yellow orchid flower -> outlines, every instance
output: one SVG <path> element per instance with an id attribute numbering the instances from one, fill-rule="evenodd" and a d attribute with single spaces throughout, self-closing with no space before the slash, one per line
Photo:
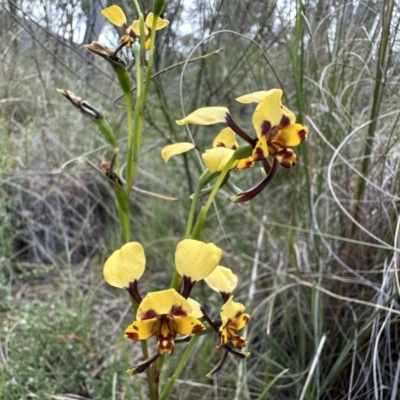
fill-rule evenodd
<path id="1" fill-rule="evenodd" d="M 271 181 L 275 174 L 279 164 L 288 169 L 296 163 L 296 156 L 291 147 L 298 146 L 307 136 L 308 128 L 295 122 L 295 114 L 281 103 L 282 89 L 272 89 L 268 91 L 259 91 L 242 96 L 236 99 L 240 103 L 246 104 L 254 102 L 258 104 L 252 117 L 253 125 L 258 137 L 252 138 L 234 122 L 227 108 L 223 107 L 204 107 L 194 111 L 184 118 L 175 122 L 179 125 L 190 124 L 208 125 L 219 123 L 224 123 L 235 133 L 248 143 L 253 149 L 252 156 L 235 163 L 234 169 L 251 167 L 255 161 L 261 161 L 265 170 L 268 174 L 266 178 L 250 190 L 233 196 L 232 200 L 236 202 L 245 202 L 250 200 L 263 190 Z M 233 153 L 227 149 L 214 148 L 205 152 L 202 157 L 206 162 L 207 167 L 213 172 L 221 171 Z M 275 163 L 271 166 L 267 159 L 271 155 Z"/>
<path id="2" fill-rule="evenodd" d="M 230 115 L 228 109 L 224 107 L 204 107 L 194 111 L 183 119 L 175 121 L 178 125 L 191 124 L 208 125 L 218 123 L 224 123 L 245 140 L 254 147 L 253 153 L 252 157 L 253 161 L 260 161 L 272 155 L 278 163 L 287 168 L 295 164 L 296 156 L 291 148 L 300 144 L 307 136 L 308 130 L 305 126 L 295 123 L 295 114 L 281 104 L 282 90 L 278 89 L 272 89 L 268 91 L 260 91 L 245 95 L 235 99 L 241 103 L 246 104 L 254 102 L 259 103 L 253 115 L 253 123 L 257 136 L 257 140 L 253 139 L 237 126 Z M 222 160 L 222 156 L 218 157 Z"/>
<path id="3" fill-rule="evenodd" d="M 104 9 L 100 12 L 113 24 L 120 27 L 124 29 L 126 34 L 120 38 L 120 42 L 122 43 L 126 42 L 126 46 L 131 46 L 134 41 L 140 36 L 140 31 L 139 20 L 134 20 L 130 26 L 127 26 L 127 19 L 124 13 L 120 7 L 116 5 L 113 5 Z M 152 12 L 146 16 L 144 31 L 145 31 L 145 49 L 149 51 L 151 43 L 150 37 L 154 16 Z M 156 30 L 162 29 L 168 25 L 169 21 L 158 17 L 157 21 Z"/>
<path id="4" fill-rule="evenodd" d="M 175 346 L 175 338 L 177 334 L 188 335 L 194 334 L 205 329 L 204 325 L 193 315 L 192 307 L 188 301 L 173 289 L 169 289 L 162 291 L 148 293 L 139 306 L 136 317 L 136 321 L 129 325 L 125 332 L 125 337 L 134 340 L 145 340 L 155 335 L 157 336 L 157 352 L 160 356 L 165 353 L 172 354 Z"/>
<path id="5" fill-rule="evenodd" d="M 243 328 L 248 322 L 251 316 L 243 313 L 245 308 L 243 304 L 233 301 L 233 296 L 231 296 L 227 302 L 222 306 L 220 314 L 222 321 L 221 327 L 219 329 L 221 336 L 220 344 L 216 347 L 221 347 L 229 342 L 233 346 L 239 349 L 243 348 L 247 342 L 245 338 L 236 333 Z"/>
<path id="6" fill-rule="evenodd" d="M 254 112 L 252 121 L 258 140 L 253 151 L 253 158 L 255 162 L 266 158 L 270 155 L 274 157 L 278 163 L 287 168 L 295 164 L 296 156 L 291 148 L 300 144 L 307 136 L 308 130 L 305 126 L 295 123 L 295 114 L 281 104 L 281 99 L 283 92 L 279 89 L 274 89 L 267 91 L 261 91 L 242 96 L 236 99 L 239 102 L 244 103 L 257 102 L 259 103 Z"/>

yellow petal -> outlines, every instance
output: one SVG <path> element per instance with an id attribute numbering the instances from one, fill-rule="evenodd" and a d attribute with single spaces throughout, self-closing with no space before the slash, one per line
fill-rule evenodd
<path id="1" fill-rule="evenodd" d="M 127 23 L 126 22 L 126 17 L 124 13 L 120 7 L 115 5 L 113 5 L 109 7 L 102 10 L 101 13 L 113 24 L 117 26 L 122 26 Z"/>
<path id="2" fill-rule="evenodd" d="M 237 331 L 241 330 L 244 326 L 246 326 L 250 318 L 250 315 L 242 313 L 237 317 L 235 318 L 229 323 L 229 328 L 234 330 Z"/>
<path id="3" fill-rule="evenodd" d="M 244 95 L 237 98 L 235 100 L 243 104 L 256 103 L 258 103 L 262 101 L 262 100 L 273 92 L 280 89 L 272 89 L 268 91 L 259 91 Z"/>
<path id="4" fill-rule="evenodd" d="M 169 21 L 161 18 L 159 17 L 157 21 L 156 30 L 158 30 L 162 29 L 168 25 L 169 23 Z M 151 12 L 147 15 L 145 23 L 148 28 L 151 29 L 152 27 L 154 16 L 152 12 Z"/>
<path id="5" fill-rule="evenodd" d="M 124 337 L 134 340 L 145 340 L 157 333 L 158 328 L 159 324 L 156 319 L 149 319 L 147 320 L 139 321 L 137 320 L 127 327 Z"/>
<path id="6" fill-rule="evenodd" d="M 175 255 L 175 261 L 177 270 L 180 275 L 189 277 L 192 282 L 201 280 L 208 276 L 217 266 L 222 256 L 222 250 L 220 249 L 212 243 L 205 243 L 201 241 L 189 239 L 185 239 L 178 243 Z"/>
<path id="7" fill-rule="evenodd" d="M 296 118 L 293 112 L 286 107 L 282 105 L 281 104 L 281 109 L 283 114 L 289 118 L 290 124 L 294 124 L 296 119 Z"/>
<path id="8" fill-rule="evenodd" d="M 304 126 L 300 124 L 292 124 L 281 130 L 278 133 L 270 142 L 276 144 L 281 147 L 293 147 L 299 145 L 307 137 L 308 129 Z"/>
<path id="9" fill-rule="evenodd" d="M 267 138 L 266 136 L 262 136 L 258 141 L 255 147 L 253 152 L 252 157 L 254 161 L 258 161 L 268 157 L 269 153 L 268 147 L 267 144 Z"/>
<path id="10" fill-rule="evenodd" d="M 132 24 L 127 30 L 128 32 L 130 31 L 132 31 L 136 34 L 134 35 L 140 36 L 140 27 L 139 20 L 134 20 Z M 149 31 L 145 24 L 144 29 L 145 35 L 147 36 L 149 32 Z"/>
<path id="11" fill-rule="evenodd" d="M 201 305 L 195 300 L 191 298 L 188 298 L 187 300 L 191 307 L 192 311 L 190 315 L 196 318 L 200 318 L 204 315 L 203 314 L 201 310 Z"/>
<path id="12" fill-rule="evenodd" d="M 259 103 L 253 115 L 253 125 L 256 131 L 258 138 L 268 134 L 273 127 L 277 127 L 280 124 L 283 114 L 281 106 L 281 102 L 282 90 L 278 89 L 272 89 L 268 95 Z"/>
<path id="13" fill-rule="evenodd" d="M 227 163 L 232 157 L 234 150 L 223 147 L 217 147 L 217 148 L 206 150 L 207 151 L 201 155 L 206 165 L 210 172 L 220 172 L 224 168 Z"/>
<path id="14" fill-rule="evenodd" d="M 227 127 L 220 131 L 220 132 L 216 137 L 213 142 L 213 148 L 220 147 L 224 147 L 235 150 L 239 147 L 239 145 L 235 137 L 235 133 L 231 128 Z"/>
<path id="15" fill-rule="evenodd" d="M 229 112 L 228 108 L 222 107 L 204 107 L 196 110 L 181 120 L 177 120 L 176 122 L 178 125 L 191 124 L 208 125 L 218 123 L 225 123 L 226 121 L 225 117 Z"/>
<path id="16" fill-rule="evenodd" d="M 107 260 L 104 266 L 103 275 L 105 280 L 112 286 L 120 288 L 128 288 L 130 282 L 140 279 L 144 271 L 146 259 L 143 248 L 139 242 L 130 242 L 121 247 L 121 249 L 114 252 Z"/>
<path id="17" fill-rule="evenodd" d="M 201 331 L 205 329 L 204 325 L 197 319 L 195 317 L 191 316 L 188 316 L 184 317 L 175 317 L 171 322 L 173 328 L 175 332 L 183 335 L 187 335 L 194 334 Z"/>
<path id="18" fill-rule="evenodd" d="M 236 288 L 238 280 L 237 276 L 233 273 L 231 269 L 221 266 L 217 266 L 215 270 L 207 277 L 206 276 L 205 281 L 210 288 L 217 292 L 230 293 Z"/>
<path id="19" fill-rule="evenodd" d="M 221 309 L 220 315 L 222 320 L 222 323 L 220 329 L 221 332 L 229 323 L 231 321 L 235 318 L 242 314 L 245 308 L 243 304 L 236 302 L 233 301 L 233 297 L 232 295 L 226 303 L 225 303 Z"/>
<path id="20" fill-rule="evenodd" d="M 243 159 L 238 160 L 234 167 L 234 169 L 243 169 L 253 167 L 254 163 L 254 161 L 252 157 L 248 157 Z"/>
<path id="21" fill-rule="evenodd" d="M 181 154 L 190 150 L 194 148 L 196 146 L 192 143 L 186 142 L 182 142 L 180 143 L 172 144 L 167 146 L 162 149 L 161 154 L 162 157 L 165 163 L 167 163 L 171 157 Z"/>
<path id="22" fill-rule="evenodd" d="M 151 40 L 150 38 L 146 40 L 145 45 L 145 50 L 149 50 L 151 46 Z"/>
<path id="23" fill-rule="evenodd" d="M 190 315 L 192 311 L 190 305 L 186 299 L 173 289 L 163 290 L 165 291 L 152 292 L 147 294 L 140 304 L 137 313 L 137 320 L 141 320 L 154 318 L 158 315 L 164 315 L 181 316 Z"/>

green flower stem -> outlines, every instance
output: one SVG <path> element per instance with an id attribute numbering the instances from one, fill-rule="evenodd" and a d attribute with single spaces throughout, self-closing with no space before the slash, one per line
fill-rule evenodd
<path id="1" fill-rule="evenodd" d="M 136 91 L 136 103 L 134 117 L 134 124 L 131 144 L 128 140 L 127 180 L 126 187 L 127 194 L 131 192 L 137 170 L 140 150 L 142 142 L 142 133 L 144 118 L 145 106 L 150 84 L 152 67 L 154 59 L 154 50 L 155 36 L 158 17 L 154 15 L 151 36 L 151 43 L 149 60 L 147 64 L 147 77 L 143 88 L 143 61 L 141 57 L 145 50 L 145 37 L 143 16 L 142 13 L 139 17 L 140 22 L 141 40 L 141 44 L 140 48 L 136 43 L 132 47 L 135 60 L 136 72 L 136 80 L 137 84 Z"/>
<path id="2" fill-rule="evenodd" d="M 168 397 L 172 390 L 174 384 L 176 380 L 179 376 L 183 369 L 186 365 L 191 352 L 199 337 L 199 335 L 195 335 L 191 340 L 186 348 L 184 353 L 174 373 L 166 386 L 163 391 L 159 399 L 160 400 L 164 400 Z"/>
<path id="3" fill-rule="evenodd" d="M 150 82 L 151 82 L 152 69 L 154 60 L 155 44 L 156 30 L 158 18 L 158 15 L 153 15 L 153 21 L 151 29 L 151 37 L 150 39 L 151 41 L 149 53 L 149 58 L 147 66 L 146 80 L 144 86 L 143 94 L 144 102 L 146 99 L 148 94 Z"/>
<path id="4" fill-rule="evenodd" d="M 209 209 L 212 204 L 217 193 L 221 186 L 224 182 L 226 177 L 236 160 L 235 158 L 231 158 L 227 163 L 220 174 L 216 182 L 204 207 L 203 206 L 200 212 L 194 228 L 191 237 L 193 239 L 199 240 L 204 223 Z"/>
<path id="5" fill-rule="evenodd" d="M 138 164 L 138 158 L 140 149 L 141 137 L 141 132 L 140 115 L 142 96 L 142 67 L 140 64 L 140 47 L 138 43 L 134 43 L 132 47 L 135 60 L 136 70 L 136 79 L 137 83 L 136 102 L 134 116 L 132 117 L 132 110 L 131 93 L 126 95 L 126 99 L 128 123 L 128 139 L 127 162 L 126 191 L 128 196 L 132 188 L 136 173 Z M 133 127 L 132 124 L 132 120 L 133 118 Z"/>
<path id="6" fill-rule="evenodd" d="M 185 236 L 184 238 L 186 239 L 190 238 L 190 233 L 192 229 L 195 213 L 198 203 L 199 198 L 201 191 L 214 177 L 218 175 L 218 173 L 213 173 L 208 170 L 205 170 L 200 177 L 194 194 L 193 194 L 191 206 L 186 227 Z M 178 291 L 180 287 L 181 283 L 181 278 L 179 274 L 175 271 L 172 279 L 170 287 Z"/>
<path id="7" fill-rule="evenodd" d="M 201 190 L 217 176 L 218 176 L 218 173 L 213 173 L 206 169 L 200 177 L 194 194 L 193 194 L 191 207 L 189 213 L 185 234 L 185 239 L 190 238 L 190 233 L 192 229 L 195 212 L 198 204 L 199 197 L 201 193 Z"/>
<path id="8" fill-rule="evenodd" d="M 130 225 L 129 204 L 129 200 L 127 195 L 122 187 L 116 187 L 114 190 L 115 194 L 117 210 L 123 236 L 126 243 L 127 243 L 131 240 Z"/>

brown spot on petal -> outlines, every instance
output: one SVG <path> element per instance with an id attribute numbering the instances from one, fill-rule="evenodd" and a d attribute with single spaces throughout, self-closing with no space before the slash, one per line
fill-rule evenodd
<path id="1" fill-rule="evenodd" d="M 239 349 L 243 348 L 246 344 L 247 342 L 245 338 L 241 336 L 237 335 L 235 336 L 233 336 L 230 340 L 233 346 Z"/>
<path id="2" fill-rule="evenodd" d="M 290 125 L 290 121 L 289 117 L 288 117 L 285 115 L 283 115 L 280 122 L 279 127 L 279 129 L 282 129 Z"/>
<path id="3" fill-rule="evenodd" d="M 301 129 L 298 133 L 299 136 L 302 142 L 307 136 L 307 132 L 308 133 L 307 129 Z"/>
<path id="4" fill-rule="evenodd" d="M 244 314 L 243 317 L 243 321 L 247 322 L 246 323 L 247 325 L 248 321 L 249 323 L 250 317 L 248 314 Z"/>
<path id="5" fill-rule="evenodd" d="M 139 319 L 143 320 L 152 319 L 157 317 L 158 315 L 155 310 L 149 309 L 151 310 L 146 310 L 145 312 L 141 314 L 141 318 Z"/>
<path id="6" fill-rule="evenodd" d="M 259 147 L 255 149 L 253 155 L 253 159 L 254 161 L 258 161 L 264 159 L 265 157 L 265 156 L 261 148 Z"/>
<path id="7" fill-rule="evenodd" d="M 139 335 L 137 333 L 133 332 L 126 332 L 125 335 L 125 337 L 130 339 L 133 340 L 139 340 Z"/>
<path id="8" fill-rule="evenodd" d="M 224 143 L 222 142 L 218 142 L 218 144 L 217 142 L 215 147 L 226 147 Z"/>
<path id="9" fill-rule="evenodd" d="M 187 316 L 187 313 L 183 310 L 181 306 L 173 305 L 170 311 L 170 314 L 174 316 Z"/>
<path id="10" fill-rule="evenodd" d="M 261 135 L 264 136 L 268 134 L 270 132 L 271 128 L 271 123 L 268 121 L 263 121 L 261 127 Z"/>
<path id="11" fill-rule="evenodd" d="M 205 327 L 204 326 L 200 324 L 196 324 L 192 329 L 192 333 L 194 334 L 201 331 L 205 329 Z"/>

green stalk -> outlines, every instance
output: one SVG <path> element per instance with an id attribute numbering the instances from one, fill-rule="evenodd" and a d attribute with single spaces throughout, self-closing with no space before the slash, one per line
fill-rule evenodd
<path id="1" fill-rule="evenodd" d="M 150 40 L 151 40 L 149 59 L 147 66 L 147 71 L 145 84 L 144 85 L 143 96 L 144 102 L 146 99 L 148 94 L 150 82 L 151 82 L 152 70 L 154 59 L 155 42 L 156 30 L 157 23 L 158 19 L 158 15 L 154 15 L 151 30 L 151 36 Z"/>
<path id="2" fill-rule="evenodd" d="M 229 172 L 233 164 L 235 163 L 236 159 L 232 157 L 227 163 L 221 172 L 214 186 L 206 203 L 202 208 L 197 220 L 191 236 L 193 240 L 194 239 L 199 240 L 204 223 L 209 209 L 212 204 L 217 193 L 223 183 L 224 183 L 226 176 Z"/>
<path id="3" fill-rule="evenodd" d="M 128 140 L 127 163 L 126 192 L 128 195 L 132 189 L 133 184 L 137 170 L 140 147 L 143 122 L 141 123 L 140 119 L 143 119 L 143 115 L 141 115 L 142 89 L 142 68 L 140 61 L 141 48 L 136 42 L 132 47 L 133 54 L 134 54 L 136 70 L 136 78 L 137 86 L 135 110 L 133 118 L 133 128 L 132 125 L 132 113 L 131 92 L 126 97 L 128 121 Z"/>
<path id="4" fill-rule="evenodd" d="M 135 178 L 137 170 L 140 151 L 142 140 L 142 132 L 144 120 L 144 116 L 146 101 L 149 89 L 151 78 L 152 67 L 154 59 L 154 49 L 156 29 L 158 16 L 154 16 L 151 34 L 151 43 L 149 60 L 147 66 L 147 75 L 145 83 L 143 88 L 143 71 L 142 54 L 144 54 L 145 44 L 144 35 L 145 37 L 143 15 L 140 15 L 141 43 L 140 47 L 134 44 L 132 48 L 135 60 L 136 72 L 136 80 L 137 84 L 136 91 L 136 103 L 134 117 L 134 123 L 132 141 L 130 148 L 128 143 L 127 177 L 126 190 L 128 194 L 131 191 Z"/>
<path id="5" fill-rule="evenodd" d="M 118 187 L 114 189 L 116 201 L 116 205 L 119 219 L 124 240 L 127 244 L 131 240 L 130 227 L 129 203 L 129 200 L 123 188 L 122 187 Z"/>
<path id="6" fill-rule="evenodd" d="M 187 347 L 186 348 L 184 353 L 175 371 L 167 385 L 164 389 L 161 395 L 159 400 L 164 400 L 168 397 L 171 392 L 173 388 L 173 386 L 176 380 L 179 376 L 183 369 L 186 365 L 191 352 L 193 348 L 199 337 L 199 335 L 195 335 L 190 341 Z"/>

